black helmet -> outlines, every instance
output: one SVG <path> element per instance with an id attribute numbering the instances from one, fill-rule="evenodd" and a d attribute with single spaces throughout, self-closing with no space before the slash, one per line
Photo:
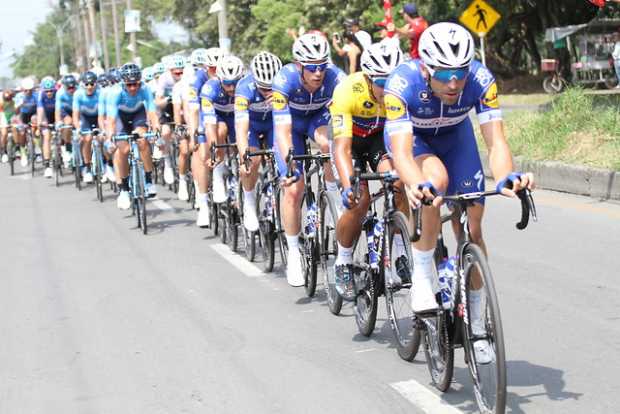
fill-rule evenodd
<path id="1" fill-rule="evenodd" d="M 139 66 L 133 63 L 127 63 L 121 67 L 120 72 L 121 79 L 126 83 L 131 82 L 137 82 L 141 80 L 141 70 Z"/>
<path id="2" fill-rule="evenodd" d="M 98 83 L 100 87 L 104 87 L 108 86 L 109 82 L 108 76 L 104 73 L 103 73 L 99 75 L 97 79 L 97 83 Z"/>
<path id="3" fill-rule="evenodd" d="M 97 81 L 97 76 L 94 72 L 90 71 L 86 71 L 88 72 L 84 72 L 81 77 L 81 81 L 83 84 L 96 83 Z"/>
<path id="4" fill-rule="evenodd" d="M 70 75 L 65 75 L 62 79 L 62 84 L 63 84 L 65 88 L 76 88 L 77 86 L 77 82 L 76 78 L 72 75 L 68 74 Z"/>
<path id="5" fill-rule="evenodd" d="M 120 82 L 120 76 L 119 72 L 117 68 L 111 68 L 108 72 L 108 79 L 110 83 L 114 84 Z"/>

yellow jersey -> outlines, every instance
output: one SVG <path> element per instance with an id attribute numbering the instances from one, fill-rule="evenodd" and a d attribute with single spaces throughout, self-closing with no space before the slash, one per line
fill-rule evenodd
<path id="1" fill-rule="evenodd" d="M 334 139 L 345 137 L 359 137 L 364 138 L 382 131 L 385 124 L 385 107 L 383 102 L 378 102 L 373 96 L 371 86 L 371 82 L 363 72 L 358 72 L 349 75 L 340 82 L 335 89 L 329 109 L 332 117 L 332 126 Z"/>

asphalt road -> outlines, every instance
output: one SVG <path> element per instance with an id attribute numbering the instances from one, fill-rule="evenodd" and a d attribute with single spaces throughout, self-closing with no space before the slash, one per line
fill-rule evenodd
<path id="1" fill-rule="evenodd" d="M 129 213 L 117 210 L 111 192 L 100 205 L 92 187 L 78 193 L 70 180 L 59 188 L 40 177 L 31 180 L 27 172 L 10 178 L 6 166 L 1 166 L 0 179 L 0 413 L 98 413 L 339 413 L 343 412 L 396 413 L 476 413 L 470 380 L 459 349 L 452 391 L 442 395 L 433 390 L 422 354 L 412 364 L 400 360 L 395 352 L 382 300 L 376 332 L 368 339 L 358 335 L 350 306 L 337 318 L 328 312 L 323 294 L 309 301 L 302 290 L 289 287 L 281 273 L 264 274 L 194 224 L 195 214 L 163 188 L 157 203 L 149 202 L 150 235 L 142 236 Z M 620 205 L 541 190 L 535 194 L 540 220 L 521 233 L 514 228 L 520 208 L 512 199 L 489 199 L 484 230 L 501 303 L 508 362 L 508 413 L 618 413 L 620 318 L 616 309 L 620 260 Z"/>

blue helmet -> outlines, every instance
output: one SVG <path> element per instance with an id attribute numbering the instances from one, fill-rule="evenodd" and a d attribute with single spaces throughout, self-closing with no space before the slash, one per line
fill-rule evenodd
<path id="1" fill-rule="evenodd" d="M 65 75 L 62 79 L 62 83 L 65 88 L 76 88 L 77 86 L 77 81 L 74 75 L 68 74 L 70 75 Z"/>
<path id="2" fill-rule="evenodd" d="M 108 72 L 108 79 L 112 84 L 120 82 L 121 79 L 120 76 L 119 72 L 117 68 L 111 68 Z"/>
<path id="3" fill-rule="evenodd" d="M 136 64 L 132 63 L 127 63 L 121 67 L 120 71 L 120 75 L 123 82 L 127 83 L 128 82 L 137 82 L 141 80 L 141 75 L 142 75 L 140 67 Z"/>
<path id="4" fill-rule="evenodd" d="M 51 90 L 55 90 L 56 83 L 54 79 L 49 76 L 47 76 L 42 79 L 40 86 L 41 90 L 47 91 Z"/>
<path id="5" fill-rule="evenodd" d="M 97 83 L 98 83 L 100 87 L 104 87 L 108 86 L 109 82 L 108 76 L 104 73 L 103 73 L 99 75 L 97 79 Z"/>
<path id="6" fill-rule="evenodd" d="M 85 84 L 92 83 L 96 84 L 97 80 L 97 76 L 94 72 L 90 71 L 86 71 L 88 72 L 84 72 L 81 77 L 81 82 Z"/>

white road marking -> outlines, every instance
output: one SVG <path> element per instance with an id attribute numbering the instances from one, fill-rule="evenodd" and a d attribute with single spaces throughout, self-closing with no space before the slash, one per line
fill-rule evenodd
<path id="1" fill-rule="evenodd" d="M 239 270 L 247 277 L 262 277 L 266 275 L 256 266 L 248 261 L 245 257 L 237 254 L 231 251 L 229 247 L 220 243 L 209 245 L 216 253 L 217 253 Z"/>
<path id="2" fill-rule="evenodd" d="M 31 174 L 20 174 L 22 175 L 18 175 L 10 176 L 10 178 L 20 180 L 28 180 L 32 179 L 32 178 Z"/>
<path id="3" fill-rule="evenodd" d="M 390 384 L 390 386 L 400 393 L 405 398 L 423 411 L 428 414 L 442 413 L 443 414 L 464 414 L 461 410 L 450 405 L 442 400 L 439 396 L 423 385 L 412 379 L 412 380 L 394 383 Z"/>
<path id="4" fill-rule="evenodd" d="M 150 203 L 152 204 L 160 210 L 163 211 L 169 211 L 174 210 L 174 208 L 163 200 L 154 200 Z"/>
<path id="5" fill-rule="evenodd" d="M 368 349 L 362 349 L 354 351 L 357 353 L 363 353 L 375 351 L 378 349 L 374 348 L 366 348 Z"/>

